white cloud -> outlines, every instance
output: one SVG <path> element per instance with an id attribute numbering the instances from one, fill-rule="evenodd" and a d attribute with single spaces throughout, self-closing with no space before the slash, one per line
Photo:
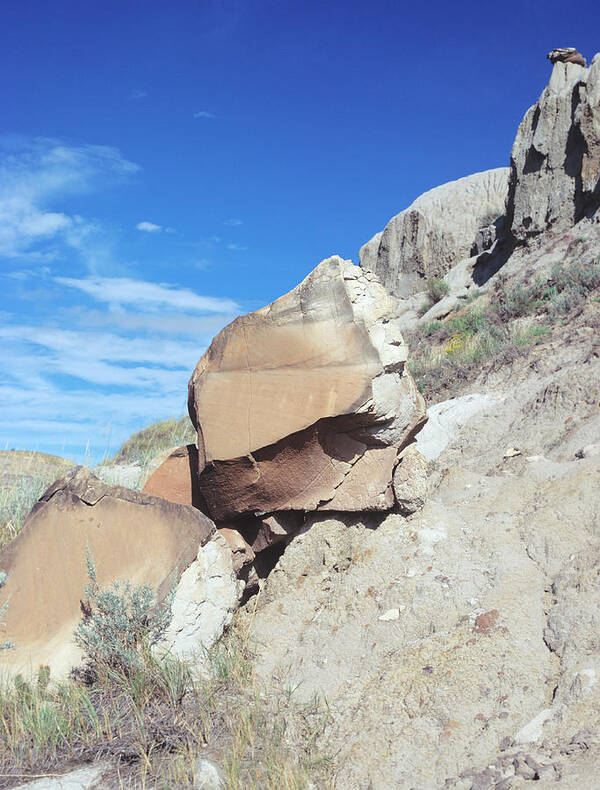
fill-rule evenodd
<path id="1" fill-rule="evenodd" d="M 0 327 L 0 351 L 3 361 L 3 373 L 0 385 L 0 401 L 3 405 L 0 421 L 0 442 L 7 447 L 19 447 L 64 453 L 60 445 L 66 445 L 70 452 L 82 453 L 87 441 L 96 459 L 107 447 L 101 436 L 104 426 L 111 424 L 113 445 L 118 445 L 134 430 L 154 420 L 183 413 L 188 377 L 206 347 L 208 336 L 164 338 L 160 336 L 125 338 L 113 331 L 65 330 L 50 326 L 35 327 L 18 324 Z"/>
<path id="2" fill-rule="evenodd" d="M 200 118 L 211 119 L 215 119 L 216 115 L 207 111 L 198 111 L 193 114 L 193 117 L 197 119 Z"/>
<path id="3" fill-rule="evenodd" d="M 101 310 L 91 310 L 80 307 L 75 307 L 63 312 L 79 326 L 89 328 L 109 328 L 114 331 L 140 331 L 183 338 L 192 337 L 196 339 L 209 340 L 226 325 L 236 317 L 236 313 L 223 313 L 203 315 L 189 315 L 178 313 L 167 313 L 162 311 L 153 313 L 144 313 L 121 310 L 112 310 L 105 312 Z"/>
<path id="4" fill-rule="evenodd" d="M 230 218 L 232 219 L 225 220 L 223 224 L 230 227 L 235 227 L 243 225 L 243 221 L 239 219 L 235 218 Z"/>
<path id="5" fill-rule="evenodd" d="M 68 146 L 57 140 L 45 138 L 28 139 L 16 137 L 2 137 L 0 141 L 0 256 L 49 260 L 57 254 L 50 249 L 40 250 L 35 246 L 42 242 L 60 242 L 71 247 L 84 231 L 88 233 L 95 228 L 94 224 L 77 215 L 70 216 L 48 205 L 63 199 L 66 195 L 88 192 L 112 181 L 127 177 L 139 171 L 138 166 L 122 157 L 119 151 L 113 147 L 89 145 Z"/>
<path id="6" fill-rule="evenodd" d="M 139 99 L 147 97 L 148 95 L 147 91 L 143 90 L 133 90 L 131 95 L 131 99 Z"/>
<path id="7" fill-rule="evenodd" d="M 136 229 L 147 232 L 154 233 L 162 231 L 163 227 L 148 221 L 143 221 L 136 224 Z"/>
<path id="8" fill-rule="evenodd" d="M 54 277 L 57 283 L 81 290 L 96 300 L 113 306 L 124 305 L 132 305 L 149 309 L 154 309 L 164 306 L 184 312 L 201 313 L 238 313 L 239 305 L 231 299 L 203 296 L 197 294 L 188 288 L 180 288 L 166 284 L 159 284 L 128 278 L 93 277 L 82 279 L 63 277 Z"/>
<path id="9" fill-rule="evenodd" d="M 227 244 L 227 249 L 237 251 L 244 251 L 248 249 L 248 247 L 246 246 L 239 245 L 234 243 L 231 243 Z"/>

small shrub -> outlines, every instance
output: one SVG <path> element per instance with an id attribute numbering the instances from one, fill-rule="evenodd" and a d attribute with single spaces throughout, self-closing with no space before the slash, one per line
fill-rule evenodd
<path id="1" fill-rule="evenodd" d="M 496 289 L 497 300 L 495 304 L 495 309 L 502 320 L 509 320 L 527 315 L 531 313 L 533 309 L 533 302 L 540 288 L 537 284 L 527 285 L 521 282 L 517 282 L 505 290 Z"/>
<path id="2" fill-rule="evenodd" d="M 443 279 L 434 277 L 427 278 L 427 292 L 433 304 L 438 302 L 449 293 L 450 289 L 448 284 Z"/>
<path id="3" fill-rule="evenodd" d="M 429 297 L 427 297 L 416 310 L 418 317 L 421 317 L 426 314 L 431 307 L 433 303 Z"/>
<path id="4" fill-rule="evenodd" d="M 86 558 L 89 582 L 86 592 L 87 599 L 82 604 L 82 618 L 74 633 L 75 643 L 83 650 L 85 666 L 84 675 L 88 680 L 96 679 L 99 671 L 116 670 L 127 675 L 137 668 L 150 653 L 152 647 L 163 639 L 172 617 L 171 608 L 175 587 L 163 605 L 157 606 L 155 596 L 149 585 L 131 585 L 130 581 L 115 582 L 109 589 L 99 589 L 95 565 L 89 549 Z"/>

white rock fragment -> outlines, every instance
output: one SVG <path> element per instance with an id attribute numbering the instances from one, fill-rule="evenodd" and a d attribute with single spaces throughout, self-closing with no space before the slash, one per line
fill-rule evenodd
<path id="1" fill-rule="evenodd" d="M 517 732 L 514 738 L 515 744 L 524 744 L 536 742 L 541 736 L 543 732 L 543 726 L 552 716 L 553 712 L 551 708 L 543 710 L 527 724 Z"/>
<path id="2" fill-rule="evenodd" d="M 399 608 L 393 608 L 386 611 L 385 613 L 378 617 L 378 620 L 383 621 L 394 621 L 399 619 L 400 613 Z"/>

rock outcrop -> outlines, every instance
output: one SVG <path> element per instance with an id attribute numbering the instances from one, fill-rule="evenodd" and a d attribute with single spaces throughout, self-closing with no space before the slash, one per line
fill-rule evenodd
<path id="1" fill-rule="evenodd" d="M 264 309 L 237 319 L 218 335 L 196 367 L 189 384 L 189 413 L 198 431 L 198 460 L 199 488 L 209 514 L 216 522 L 279 511 L 348 510 L 386 510 L 393 506 L 392 476 L 398 451 L 410 441 L 426 420 L 424 403 L 405 364 L 408 352 L 395 320 L 395 304 L 374 275 L 336 256 L 322 262 L 299 286 Z"/>
<path id="2" fill-rule="evenodd" d="M 441 277 L 461 260 L 483 252 L 493 244 L 504 214 L 508 187 L 509 168 L 499 168 L 469 176 L 443 185 L 424 193 L 405 210 L 391 219 L 381 233 L 376 234 L 360 251 L 360 265 L 375 272 L 388 291 L 398 297 L 405 299 L 425 289 L 428 277 Z"/>
<path id="3" fill-rule="evenodd" d="M 7 575 L 0 605 L 8 604 L 2 624 L 3 638 L 14 644 L 14 649 L 2 651 L 2 668 L 12 672 L 29 672 L 41 664 L 50 666 L 53 676 L 64 676 L 79 662 L 80 654 L 73 642 L 73 631 L 81 615 L 80 602 L 84 597 L 87 584 L 86 556 L 88 548 L 96 565 L 99 585 L 104 586 L 125 578 L 136 584 L 148 583 L 156 590 L 160 601 L 178 583 L 167 647 L 180 654 L 211 644 L 229 621 L 237 600 L 237 586 L 227 545 L 210 520 L 197 509 L 120 487 L 109 487 L 81 466 L 49 488 L 32 510 L 18 536 L 0 552 L 0 567 Z"/>
<path id="4" fill-rule="evenodd" d="M 590 68 L 586 69 L 577 59 L 556 59 L 548 86 L 543 91 L 537 103 L 528 110 L 520 126 L 512 149 L 509 194 L 507 205 L 507 227 L 516 241 L 522 242 L 549 229 L 566 230 L 600 206 L 600 57 L 596 56 Z"/>
<path id="5" fill-rule="evenodd" d="M 554 64 L 558 62 L 567 63 L 574 63 L 586 67 L 587 63 L 586 59 L 578 52 L 576 48 L 570 47 L 565 48 L 556 48 L 548 53 L 547 58 Z"/>

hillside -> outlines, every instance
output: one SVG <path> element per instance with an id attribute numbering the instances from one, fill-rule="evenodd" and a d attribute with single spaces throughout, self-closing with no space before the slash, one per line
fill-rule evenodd
<path id="1" fill-rule="evenodd" d="M 575 789 L 600 787 L 600 224 L 600 53 L 587 69 L 578 52 L 556 49 L 549 84 L 518 128 L 508 167 L 469 176 L 431 190 L 393 218 L 360 250 L 360 267 L 335 255 L 322 261 L 296 288 L 262 309 L 238 318 L 218 333 L 190 376 L 189 419 L 159 423 L 137 433 L 97 475 L 78 466 L 47 489 L 0 553 L 1 621 L 8 641 L 0 657 L 8 679 L 1 691 L 0 787 L 15 787 L 22 778 L 77 769 L 72 787 L 335 788 L 346 790 L 501 790 L 526 787 Z M 94 629 L 101 624 L 125 640 L 112 654 Z M 130 466 L 141 481 L 141 493 L 119 485 Z"/>

